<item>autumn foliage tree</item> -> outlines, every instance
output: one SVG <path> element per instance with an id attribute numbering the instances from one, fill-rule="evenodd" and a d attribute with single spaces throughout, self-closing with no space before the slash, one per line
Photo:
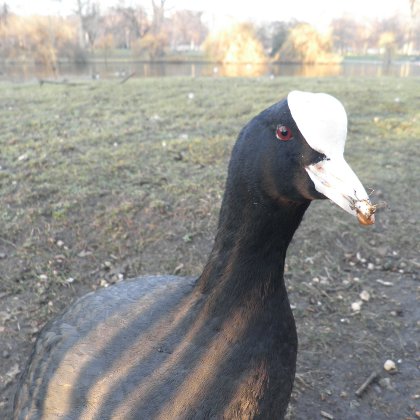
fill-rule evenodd
<path id="1" fill-rule="evenodd" d="M 210 34 L 206 39 L 204 43 L 204 49 L 209 57 L 217 61 L 225 63 L 257 63 L 266 61 L 266 59 L 263 47 L 257 36 L 253 26 L 247 23 L 235 25 L 216 34 Z"/>
<path id="2" fill-rule="evenodd" d="M 0 51 L 4 60 L 11 61 L 26 61 L 41 64 L 48 69 L 55 70 L 58 55 L 72 60 L 75 58 L 68 55 L 77 50 L 77 40 L 76 29 L 70 22 L 58 17 L 24 17 L 10 14 L 5 20 L 1 20 L 0 25 Z"/>
<path id="3" fill-rule="evenodd" d="M 310 25 L 306 23 L 302 23 L 297 25 L 290 30 L 286 40 L 278 53 L 275 57 L 275 61 L 295 63 L 305 63 L 309 64 L 339 62 L 340 60 L 339 56 L 332 52 L 332 48 L 333 44 L 331 35 L 325 35 L 320 33 Z"/>

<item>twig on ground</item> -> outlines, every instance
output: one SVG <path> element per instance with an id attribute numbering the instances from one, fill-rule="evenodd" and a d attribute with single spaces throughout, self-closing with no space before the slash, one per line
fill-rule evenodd
<path id="1" fill-rule="evenodd" d="M 7 244 L 8 244 L 16 249 L 17 249 L 17 245 L 12 242 L 11 241 L 6 239 L 2 237 L 0 237 L 0 240 Z"/>
<path id="2" fill-rule="evenodd" d="M 69 82 L 67 79 L 64 79 L 60 81 L 54 80 L 40 79 L 38 80 L 41 87 L 44 85 L 42 84 L 53 84 L 71 86 L 78 86 L 82 84 L 82 83 Z"/>
<path id="3" fill-rule="evenodd" d="M 132 77 L 136 74 L 136 72 L 132 72 L 119 82 L 120 84 L 124 84 L 126 82 Z"/>
<path id="4" fill-rule="evenodd" d="M 370 384 L 378 377 L 378 373 L 375 371 L 374 370 L 371 374 L 363 383 L 355 392 L 355 393 L 357 397 L 361 397 L 361 396 Z"/>

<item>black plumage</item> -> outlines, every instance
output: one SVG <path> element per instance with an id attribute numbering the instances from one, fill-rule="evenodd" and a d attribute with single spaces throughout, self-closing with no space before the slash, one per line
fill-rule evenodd
<path id="1" fill-rule="evenodd" d="M 297 347 L 296 329 L 283 278 L 284 266 L 287 248 L 311 200 L 326 197 L 317 191 L 305 168 L 329 158 L 308 145 L 292 115 L 286 98 L 256 116 L 242 130 L 232 152 L 215 243 L 203 272 L 198 279 L 166 276 L 144 277 L 124 282 L 82 297 L 62 315 L 47 325 L 40 334 L 27 367 L 20 381 L 15 401 L 15 419 L 63 418 L 68 419 L 126 419 L 283 418 L 289 401 L 295 374 Z"/>

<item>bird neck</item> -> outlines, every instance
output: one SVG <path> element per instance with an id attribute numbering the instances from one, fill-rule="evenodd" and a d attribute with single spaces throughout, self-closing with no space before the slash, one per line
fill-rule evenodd
<path id="1" fill-rule="evenodd" d="M 289 244 L 310 202 L 297 203 L 283 200 L 274 203 L 260 199 L 256 202 L 252 200 L 242 200 L 237 196 L 228 192 L 224 197 L 220 214 L 218 229 L 213 249 L 197 285 L 201 293 L 207 295 L 209 304 L 213 309 L 243 305 L 259 309 L 268 300 L 275 296 L 288 305 L 287 295 L 283 277 L 286 252 Z"/>

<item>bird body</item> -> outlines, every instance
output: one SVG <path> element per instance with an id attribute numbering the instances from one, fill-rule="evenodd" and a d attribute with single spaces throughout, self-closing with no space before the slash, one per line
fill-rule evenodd
<path id="1" fill-rule="evenodd" d="M 15 402 L 15 419 L 205 419 L 284 418 L 295 376 L 297 345 L 296 328 L 283 277 L 287 248 L 312 199 L 330 197 L 348 212 L 357 215 L 356 202 L 367 199 L 367 194 L 352 171 L 343 173 L 349 180 L 327 175 L 329 162 L 343 157 L 334 151 L 344 148 L 345 132 L 342 105 L 332 97 L 315 100 L 312 94 L 300 92 L 268 108 L 248 123 L 241 132 L 232 152 L 215 242 L 202 274 L 197 278 L 166 276 L 144 277 L 124 282 L 82 297 L 61 316 L 50 323 L 41 332 L 20 383 Z M 316 135 L 323 140 L 306 141 L 309 127 L 302 122 L 302 114 L 294 111 L 303 104 L 313 110 L 324 100 L 338 114 Z M 324 138 L 328 133 L 335 132 L 332 146 Z M 348 182 L 355 184 L 349 194 Z M 300 130 L 300 126 L 305 127 L 305 137 Z M 331 159 L 325 154 L 333 150 Z"/>

